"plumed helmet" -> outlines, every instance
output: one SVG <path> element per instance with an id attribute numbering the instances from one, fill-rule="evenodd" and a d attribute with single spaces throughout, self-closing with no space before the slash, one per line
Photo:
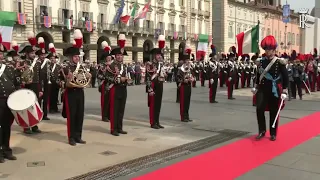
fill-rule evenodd
<path id="1" fill-rule="evenodd" d="M 270 35 L 268 36 L 267 36 L 261 41 L 261 45 L 262 49 L 267 50 L 274 50 L 276 49 L 278 45 L 275 38 L 273 37 L 275 36 Z"/>

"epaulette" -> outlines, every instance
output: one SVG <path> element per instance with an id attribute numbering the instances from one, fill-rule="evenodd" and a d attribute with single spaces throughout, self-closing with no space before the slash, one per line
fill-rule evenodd
<path id="1" fill-rule="evenodd" d="M 282 58 L 278 58 L 278 60 L 281 64 L 286 65 L 288 61 L 287 60 L 287 59 Z"/>

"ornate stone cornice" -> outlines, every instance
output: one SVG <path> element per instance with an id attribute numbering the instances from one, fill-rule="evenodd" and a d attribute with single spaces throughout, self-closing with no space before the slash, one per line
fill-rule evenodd
<path id="1" fill-rule="evenodd" d="M 114 4 L 115 7 L 118 8 L 119 8 L 121 4 L 121 0 L 117 0 Z"/>
<path id="2" fill-rule="evenodd" d="M 167 14 L 170 16 L 176 16 L 177 12 L 176 13 L 175 9 L 171 9 L 169 13 Z"/>
<path id="3" fill-rule="evenodd" d="M 97 0 L 97 1 L 99 4 L 103 4 L 108 5 L 109 4 L 109 0 Z"/>
<path id="4" fill-rule="evenodd" d="M 164 8 L 159 7 L 157 11 L 157 14 L 164 14 L 165 12 Z"/>
<path id="5" fill-rule="evenodd" d="M 91 0 L 78 0 L 81 2 L 82 1 L 83 2 L 87 2 L 91 3 Z"/>
<path id="6" fill-rule="evenodd" d="M 235 23 L 233 22 L 229 22 L 229 26 L 230 24 L 231 26 Z"/>
<path id="7" fill-rule="evenodd" d="M 164 0 L 157 0 L 157 4 L 162 5 L 164 5 Z"/>
<path id="8" fill-rule="evenodd" d="M 187 18 L 185 17 L 187 17 L 187 13 L 185 12 L 180 12 L 179 17 Z"/>

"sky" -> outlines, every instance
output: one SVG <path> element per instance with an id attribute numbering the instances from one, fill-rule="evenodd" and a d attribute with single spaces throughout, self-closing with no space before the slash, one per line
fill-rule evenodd
<path id="1" fill-rule="evenodd" d="M 315 5 L 315 1 L 317 0 L 285 0 L 281 0 L 282 4 L 282 5 L 286 4 L 286 1 L 287 1 L 288 4 L 290 4 L 290 8 L 296 10 L 294 11 L 299 11 L 299 9 L 304 8 L 310 9 L 309 10 L 309 14 Z"/>

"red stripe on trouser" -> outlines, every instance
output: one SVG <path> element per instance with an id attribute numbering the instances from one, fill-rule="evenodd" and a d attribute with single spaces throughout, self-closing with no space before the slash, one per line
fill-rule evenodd
<path id="1" fill-rule="evenodd" d="M 180 91 L 180 113 L 181 121 L 184 120 L 184 86 L 182 83 L 179 89 Z"/>
<path id="2" fill-rule="evenodd" d="M 245 84 L 245 76 L 244 78 L 245 73 L 242 73 L 241 76 L 241 87 L 244 88 Z"/>
<path id="3" fill-rule="evenodd" d="M 65 110 L 67 117 L 67 130 L 68 138 L 72 137 L 71 136 L 70 127 L 70 113 L 69 104 L 68 95 L 68 91 L 66 88 L 64 92 L 64 98 L 63 96 L 64 102 Z"/>
<path id="4" fill-rule="evenodd" d="M 211 88 L 213 88 L 211 83 L 210 83 L 210 79 L 209 81 L 209 85 L 210 84 L 211 84 L 209 91 L 209 102 L 212 102 L 213 91 L 212 93 L 213 89 Z"/>
<path id="5" fill-rule="evenodd" d="M 154 123 L 154 115 L 155 101 L 155 97 L 154 97 L 155 95 L 151 96 L 149 96 L 149 114 L 150 124 L 153 125 Z M 151 87 L 153 90 L 155 85 L 154 82 L 152 82 Z"/>
<path id="6" fill-rule="evenodd" d="M 109 93 L 110 105 L 110 130 L 112 134 L 114 130 L 114 112 L 115 114 L 114 110 L 115 92 L 115 88 L 114 86 L 110 89 Z"/>
<path id="7" fill-rule="evenodd" d="M 50 110 L 50 95 L 51 95 L 51 88 L 52 88 L 52 86 L 50 86 L 51 88 L 48 88 L 48 94 L 47 94 L 47 109 Z M 48 85 L 49 86 L 49 85 Z"/>
<path id="8" fill-rule="evenodd" d="M 105 83 L 102 83 L 101 88 L 101 96 L 100 100 L 101 106 L 101 116 L 103 120 L 104 118 L 104 102 L 105 104 L 104 100 L 105 96 L 104 91 L 105 93 Z"/>
<path id="9" fill-rule="evenodd" d="M 232 85 L 230 81 L 229 80 L 228 78 L 227 83 L 227 92 L 228 98 L 231 98 L 231 91 Z"/>

